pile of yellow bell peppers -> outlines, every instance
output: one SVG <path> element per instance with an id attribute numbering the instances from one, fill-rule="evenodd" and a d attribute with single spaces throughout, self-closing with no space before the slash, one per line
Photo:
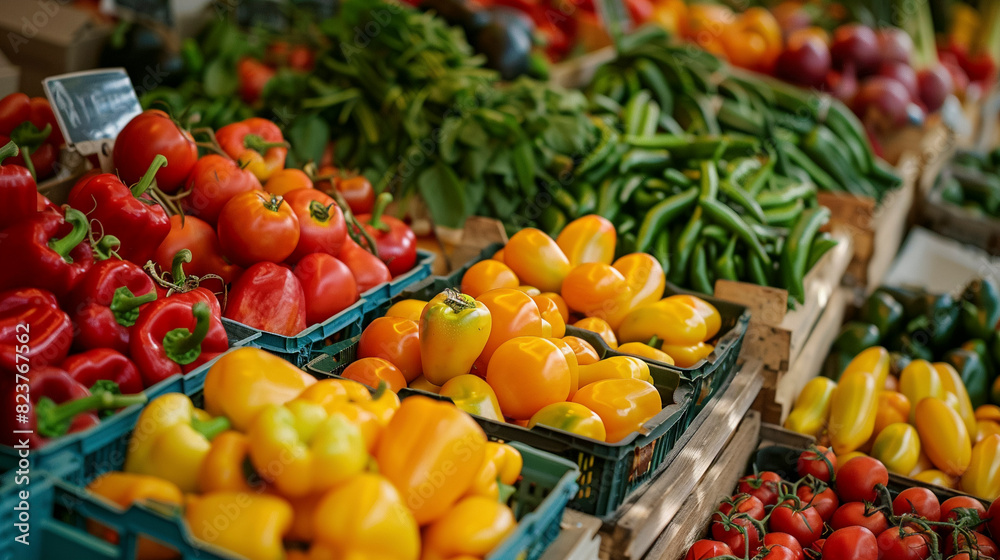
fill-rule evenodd
<path id="1" fill-rule="evenodd" d="M 174 506 L 187 522 L 190 535 L 253 560 L 314 560 L 357 559 L 430 560 L 483 558 L 517 527 L 514 515 L 505 502 L 521 473 L 522 457 L 514 447 L 489 441 L 473 418 L 449 403 L 418 396 L 400 401 L 391 390 L 374 393 L 355 381 L 332 379 L 318 381 L 286 362 L 259 349 L 243 348 L 225 355 L 206 374 L 203 411 L 182 394 L 166 394 L 152 401 L 141 413 L 131 439 L 123 472 L 106 473 L 88 484 L 88 490 L 122 507 L 146 500 Z M 178 557 L 177 552 L 156 541 L 141 539 L 137 559 L 156 560 Z M 90 522 L 90 531 L 114 543 L 118 538 L 113 529 Z"/>
<path id="2" fill-rule="evenodd" d="M 832 446 L 840 464 L 855 456 L 867 454 L 883 462 L 889 471 L 925 482 L 960 490 L 988 500 L 1000 498 L 1000 407 L 985 404 L 974 410 L 959 373 L 948 363 L 913 360 L 896 376 L 890 374 L 890 353 L 883 347 L 872 347 L 863 351 L 850 362 L 838 382 L 822 377 L 811 380 L 799 395 L 784 426 L 790 430 L 818 437 L 822 443 Z"/>
<path id="3" fill-rule="evenodd" d="M 693 365 L 713 351 L 709 341 L 720 331 L 721 317 L 715 308 L 697 297 L 681 295 L 664 298 L 665 278 L 659 263 L 649 254 L 635 253 L 614 260 L 616 237 L 614 226 L 600 216 L 587 216 L 570 223 L 555 241 L 537 229 L 523 229 L 497 254 L 470 267 L 461 281 L 461 291 L 449 289 L 429 301 L 403 300 L 366 328 L 359 341 L 357 359 L 341 375 L 376 388 L 382 381 L 395 390 L 406 386 L 447 396 L 465 411 L 496 421 L 509 421 L 528 428 L 541 424 L 602 441 L 617 442 L 629 436 L 662 410 L 663 404 L 644 358 L 685 366 Z M 577 337 L 565 335 L 569 323 L 598 332 L 613 347 L 631 356 L 615 356 L 602 359 L 591 345 Z"/>

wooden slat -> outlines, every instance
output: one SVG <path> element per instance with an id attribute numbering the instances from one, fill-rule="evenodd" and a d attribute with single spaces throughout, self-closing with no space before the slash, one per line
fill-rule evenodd
<path id="1" fill-rule="evenodd" d="M 676 521 L 668 525 L 645 556 L 646 560 L 676 560 L 684 557 L 689 547 L 704 534 L 711 516 L 717 508 L 720 501 L 731 495 L 739 479 L 745 473 L 747 464 L 757 445 L 761 425 L 760 416 L 752 410 L 741 423 L 728 444 L 688 497 L 675 517 Z"/>
<path id="2" fill-rule="evenodd" d="M 601 519 L 572 510 L 567 509 L 563 516 L 560 535 L 546 550 L 540 560 L 597 560 L 600 536 L 597 534 L 601 527 Z"/>
<path id="3" fill-rule="evenodd" d="M 727 390 L 705 409 L 686 432 L 666 460 L 670 463 L 654 480 L 619 509 L 614 522 L 606 524 L 602 531 L 602 557 L 614 560 L 641 558 L 668 524 L 674 519 L 696 483 L 710 467 L 713 461 L 735 430 L 753 402 L 762 384 L 761 363 L 755 359 L 752 363 L 744 363 Z"/>

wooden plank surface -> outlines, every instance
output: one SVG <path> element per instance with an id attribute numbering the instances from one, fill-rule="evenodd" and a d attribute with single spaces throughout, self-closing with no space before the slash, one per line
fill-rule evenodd
<path id="1" fill-rule="evenodd" d="M 566 509 L 563 516 L 560 535 L 546 550 L 540 560 L 598 560 L 598 555 L 600 537 L 598 533 L 602 525 L 600 519 L 570 509 Z"/>
<path id="2" fill-rule="evenodd" d="M 751 410 L 742 421 L 725 448 L 719 455 L 705 475 L 686 499 L 675 517 L 676 521 L 668 525 L 644 557 L 648 560 L 677 560 L 684 557 L 689 547 L 704 534 L 708 523 L 720 501 L 731 495 L 739 479 L 745 473 L 748 462 L 758 443 L 761 424 L 760 415 Z"/>
<path id="3" fill-rule="evenodd" d="M 762 385 L 761 364 L 757 359 L 743 364 L 727 389 L 697 417 L 665 461 L 669 464 L 655 479 L 619 509 L 615 521 L 602 527 L 601 556 L 613 560 L 641 558 L 668 524 L 674 519 L 697 482 L 708 470 L 716 457 L 749 409 Z"/>

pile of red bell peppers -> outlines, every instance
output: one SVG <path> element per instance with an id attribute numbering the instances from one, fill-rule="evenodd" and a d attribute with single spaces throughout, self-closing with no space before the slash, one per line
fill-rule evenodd
<path id="1" fill-rule="evenodd" d="M 38 182 L 55 175 L 60 148 L 66 143 L 48 100 L 42 97 L 30 98 L 25 93 L 13 93 L 0 100 L 0 147 L 13 140 L 19 148 L 19 154 L 10 158 L 9 163 L 25 166 Z"/>

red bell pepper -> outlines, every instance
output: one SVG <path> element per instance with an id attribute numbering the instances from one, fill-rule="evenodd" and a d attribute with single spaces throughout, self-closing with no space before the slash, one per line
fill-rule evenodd
<path id="1" fill-rule="evenodd" d="M 192 252 L 187 249 L 181 249 L 175 254 L 172 264 L 172 272 L 168 275 L 160 275 L 156 270 L 156 265 L 151 262 L 146 265 L 146 270 L 155 280 L 157 294 L 160 299 L 169 297 L 192 305 L 198 301 L 202 301 L 209 305 L 214 316 L 221 318 L 222 314 L 219 297 L 222 293 L 214 293 L 201 285 L 206 281 L 212 279 L 186 274 L 184 265 L 192 261 Z"/>
<path id="2" fill-rule="evenodd" d="M 60 214 L 62 213 L 59 207 L 46 197 L 39 192 L 36 192 L 36 203 L 35 208 L 37 213 L 46 212 Z"/>
<path id="3" fill-rule="evenodd" d="M 59 365 L 67 355 L 73 340 L 73 328 L 69 316 L 60 309 L 54 295 L 38 288 L 19 288 L 0 293 L 0 371 L 12 374 L 16 372 L 24 374 L 46 365 Z"/>
<path id="4" fill-rule="evenodd" d="M 12 140 L 19 146 L 21 153 L 10 162 L 26 167 L 37 181 L 53 176 L 60 146 L 64 145 L 64 139 L 48 100 L 40 97 L 30 98 L 22 93 L 14 93 L 0 100 L 0 146 Z"/>
<path id="5" fill-rule="evenodd" d="M 249 267 L 237 281 L 229 293 L 224 317 L 257 329 L 291 337 L 306 329 L 306 305 L 304 291 L 298 279 L 289 268 L 269 262 L 262 262 Z"/>
<path id="6" fill-rule="evenodd" d="M 99 348 L 90 350 L 70 356 L 64 360 L 61 367 L 74 379 L 86 387 L 92 388 L 100 381 L 108 381 L 114 383 L 122 393 L 128 394 L 139 393 L 143 391 L 143 381 L 137 366 L 124 354 L 108 348 Z"/>
<path id="7" fill-rule="evenodd" d="M 157 155 L 144 176 L 137 184 L 129 188 L 115 174 L 105 173 L 77 183 L 68 195 L 68 205 L 88 213 L 88 218 L 99 223 L 105 234 L 114 236 L 123 242 L 118 252 L 122 258 L 141 265 L 153 258 L 157 248 L 170 232 L 170 220 L 165 210 L 145 194 L 159 168 L 167 164 L 166 157 Z"/>
<path id="8" fill-rule="evenodd" d="M 338 256 L 339 260 L 347 265 L 355 279 L 358 291 L 362 294 L 380 284 L 390 281 L 392 277 L 388 267 L 377 257 L 357 244 L 351 237 L 347 236 Z"/>
<path id="9" fill-rule="evenodd" d="M 88 242 L 89 226 L 86 216 L 76 209 L 67 208 L 65 216 L 54 213 L 44 212 L 7 228 L 0 233 L 0 252 L 10 260 L 11 264 L 0 268 L 0 290 L 31 286 L 47 290 L 60 298 L 69 293 L 81 277 L 90 267 L 94 260 L 92 248 Z"/>
<path id="10" fill-rule="evenodd" d="M 416 262 L 416 237 L 412 230 L 403 222 L 396 218 L 384 215 L 385 208 L 392 200 L 391 194 L 383 193 L 378 196 L 373 214 L 358 216 L 358 220 L 375 240 L 378 257 L 387 265 L 393 277 L 400 275 L 412 269 Z"/>
<path id="11" fill-rule="evenodd" d="M 0 149 L 0 229 L 4 229 L 24 219 L 30 218 L 37 213 L 36 206 L 36 197 L 41 196 L 37 191 L 36 183 L 27 169 L 18 165 L 8 162 L 3 164 L 4 160 L 17 154 L 19 150 L 15 143 L 11 141 Z"/>
<path id="12" fill-rule="evenodd" d="M 71 291 L 67 308 L 77 332 L 73 347 L 80 351 L 98 348 L 108 348 L 125 354 L 129 347 L 130 329 L 139 315 L 139 306 L 157 299 L 156 285 L 141 267 L 127 261 L 111 259 L 95 263 Z"/>
<path id="13" fill-rule="evenodd" d="M 201 297 L 188 292 L 148 304 L 141 311 L 134 327 L 130 341 L 131 358 L 139 368 L 145 386 L 150 386 L 175 374 L 186 373 L 211 360 L 228 349 L 228 337 L 219 317 L 213 313 L 212 307 L 202 299 L 193 304 L 186 300 L 193 297 Z"/>
<path id="14" fill-rule="evenodd" d="M 147 399 L 144 394 L 122 395 L 103 387 L 93 392 L 62 369 L 51 367 L 42 367 L 32 371 L 27 381 L 28 392 L 18 390 L 24 382 L 12 376 L 0 380 L 0 393 L 5 409 L 11 411 L 0 419 L 0 443 L 13 446 L 23 444 L 30 449 L 36 449 L 46 444 L 49 439 L 87 429 L 99 423 L 97 411 L 121 409 L 131 405 L 145 403 Z M 24 400 L 26 395 L 30 401 L 30 407 Z M 31 431 L 28 435 L 15 431 Z"/>
<path id="15" fill-rule="evenodd" d="M 243 121 L 226 125 L 217 131 L 216 138 L 222 149 L 242 167 L 248 170 L 262 182 L 266 181 L 273 173 L 283 168 L 288 150 L 288 146 L 279 127 L 275 123 L 263 118 L 253 117 Z"/>

